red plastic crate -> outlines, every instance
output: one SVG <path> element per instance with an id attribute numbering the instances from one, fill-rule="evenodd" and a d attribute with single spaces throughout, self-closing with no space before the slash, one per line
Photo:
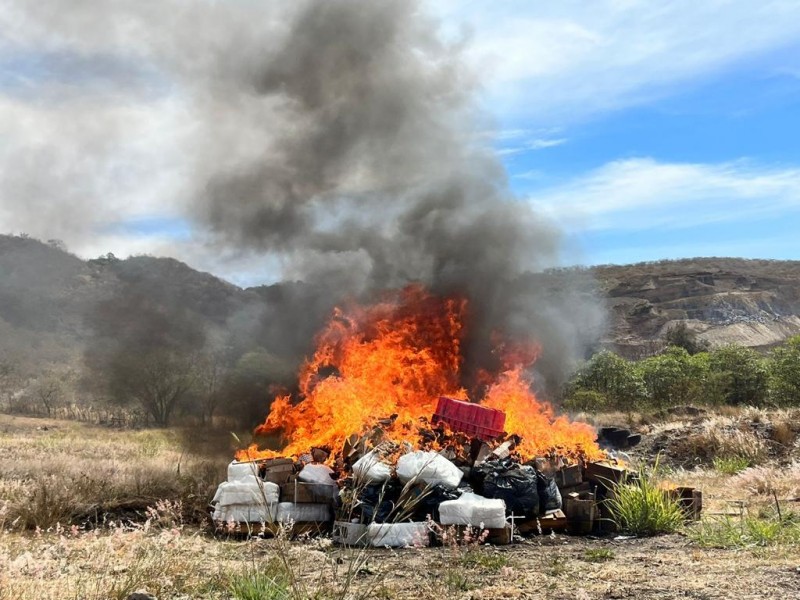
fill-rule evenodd
<path id="1" fill-rule="evenodd" d="M 499 410 L 485 407 L 477 404 L 442 396 L 439 400 L 432 421 L 433 423 L 442 422 L 446 423 L 452 430 L 469 434 L 483 440 L 490 440 L 503 434 L 506 414 Z"/>

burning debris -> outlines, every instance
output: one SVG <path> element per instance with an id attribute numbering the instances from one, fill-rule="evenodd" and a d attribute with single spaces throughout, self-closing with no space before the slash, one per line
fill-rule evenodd
<path id="1" fill-rule="evenodd" d="M 429 534 L 444 526 L 479 527 L 495 543 L 509 543 L 513 534 L 563 530 L 585 534 L 598 528 L 602 518 L 601 501 L 629 474 L 598 446 L 593 428 L 556 415 L 550 405 L 537 399 L 527 373 L 539 353 L 536 345 L 506 344 L 496 335 L 493 359 L 479 369 L 465 369 L 462 348 L 469 320 L 468 302 L 462 298 L 433 296 L 417 285 L 389 294 L 374 306 L 354 306 L 336 312 L 317 340 L 317 350 L 300 371 L 299 398 L 286 395 L 275 398 L 266 421 L 256 431 L 260 434 L 281 433 L 286 443 L 281 451 L 259 449 L 255 444 L 239 452 L 215 498 L 214 520 L 272 524 L 290 522 L 326 530 L 335 523 L 334 538 L 343 543 L 357 541 L 378 546 L 427 545 Z"/>
<path id="2" fill-rule="evenodd" d="M 525 460 L 518 452 L 520 439 L 498 436 L 487 441 L 448 429 L 429 429 L 426 433 L 442 447 L 440 451 L 416 450 L 407 444 L 398 445 L 385 440 L 375 447 L 366 451 L 371 432 L 337 453 L 336 470 L 306 455 L 303 459 L 269 458 L 229 464 L 228 482 L 221 484 L 215 497 L 214 521 L 235 521 L 243 532 L 290 523 L 304 531 L 332 531 L 334 540 L 341 544 L 401 547 L 430 545 L 440 537 L 445 528 L 476 528 L 488 543 L 509 544 L 515 534 L 539 534 L 558 530 L 580 535 L 610 530 L 602 501 L 612 493 L 615 485 L 634 475 L 613 460 L 568 462 L 553 457 Z M 688 487 L 667 491 L 682 503 L 688 519 L 697 519 L 702 506 L 701 493 Z M 489 450 L 475 455 L 474 447 Z"/>

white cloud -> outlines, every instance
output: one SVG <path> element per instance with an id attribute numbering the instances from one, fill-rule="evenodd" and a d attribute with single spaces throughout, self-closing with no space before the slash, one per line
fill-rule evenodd
<path id="1" fill-rule="evenodd" d="M 536 139 L 526 140 L 519 145 L 504 147 L 496 151 L 499 156 L 520 154 L 529 151 L 534 151 L 541 150 L 562 145 L 568 142 L 568 138 L 534 138 Z"/>
<path id="2" fill-rule="evenodd" d="M 800 167 L 763 167 L 744 161 L 717 164 L 663 163 L 647 158 L 615 161 L 580 176 L 565 184 L 537 192 L 529 198 L 537 207 L 573 231 L 638 231 L 653 228 L 683 228 L 710 223 L 729 222 L 794 213 L 800 216 Z"/>
<path id="3" fill-rule="evenodd" d="M 773 50 L 795 43 L 800 36 L 800 3 L 790 0 L 739 0 L 699 2 L 687 0 L 652 2 L 648 0 L 615 0 L 540 2 L 509 0 L 501 3 L 486 1 L 463 3 L 430 4 L 448 19 L 464 20 L 472 29 L 472 43 L 468 54 L 485 80 L 490 108 L 505 116 L 514 114 L 544 123 L 563 124 L 581 120 L 600 112 L 618 109 L 669 93 L 678 85 L 720 72 Z"/>

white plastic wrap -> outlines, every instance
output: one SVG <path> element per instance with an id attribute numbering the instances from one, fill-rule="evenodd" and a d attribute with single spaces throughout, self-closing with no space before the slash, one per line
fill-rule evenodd
<path id="1" fill-rule="evenodd" d="M 334 485 L 335 483 L 334 479 L 332 478 L 333 470 L 326 465 L 318 464 L 306 464 L 298 475 L 298 479 L 303 482 L 312 483 L 316 483 L 328 485 Z"/>
<path id="2" fill-rule="evenodd" d="M 371 545 L 375 547 L 417 547 L 429 545 L 429 534 L 427 525 L 425 523 L 414 522 L 410 523 L 390 523 L 380 524 L 374 523 L 369 525 L 367 532 L 367 537 Z"/>
<path id="3" fill-rule="evenodd" d="M 412 480 L 431 485 L 440 484 L 446 488 L 453 489 L 457 487 L 463 476 L 462 471 L 447 459 L 434 452 L 415 451 L 405 454 L 397 461 L 396 472 L 401 482 L 405 484 Z"/>
<path id="4" fill-rule="evenodd" d="M 368 541 L 367 533 L 368 529 L 367 525 L 356 522 L 349 522 L 335 521 L 332 533 L 332 540 L 339 544 L 350 546 L 363 546 L 367 545 Z"/>
<path id="5" fill-rule="evenodd" d="M 213 521 L 228 522 L 232 521 L 240 523 L 244 522 L 257 523 L 271 523 L 275 521 L 278 513 L 278 502 L 266 504 L 252 505 L 235 504 L 222 506 L 218 505 L 212 516 Z"/>
<path id="6" fill-rule="evenodd" d="M 331 520 L 331 507 L 327 504 L 296 503 L 288 502 L 280 502 L 277 507 L 277 520 L 280 522 L 325 522 Z"/>
<path id="7" fill-rule="evenodd" d="M 367 484 L 378 483 L 382 483 L 388 480 L 391 476 L 391 466 L 381 461 L 378 455 L 373 451 L 366 454 L 353 464 L 352 468 L 354 475 Z"/>
<path id="8" fill-rule="evenodd" d="M 252 462 L 239 462 L 235 460 L 228 465 L 227 472 L 227 482 L 233 482 L 238 481 L 249 477 L 257 475 L 258 469 L 257 465 Z"/>
<path id="9" fill-rule="evenodd" d="M 440 522 L 444 525 L 468 525 L 490 529 L 499 529 L 505 527 L 506 523 L 505 514 L 505 502 L 501 499 L 490 499 L 471 493 L 464 493 L 458 499 L 442 502 L 439 506 Z"/>
<path id="10" fill-rule="evenodd" d="M 249 479 L 245 478 L 234 482 L 225 482 L 219 485 L 212 502 L 221 506 L 234 505 L 260 505 L 265 503 L 278 503 L 280 494 L 280 487 L 275 483 L 261 481 L 251 474 Z"/>

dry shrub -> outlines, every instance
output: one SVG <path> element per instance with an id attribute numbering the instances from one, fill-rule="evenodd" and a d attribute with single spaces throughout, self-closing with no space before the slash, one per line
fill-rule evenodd
<path id="1" fill-rule="evenodd" d="M 774 424 L 770 435 L 771 439 L 785 447 L 793 446 L 797 438 L 797 432 L 791 422 L 785 421 L 779 421 Z"/>
<path id="2" fill-rule="evenodd" d="M 743 489 L 752 494 L 769 495 L 775 494 L 781 497 L 794 496 L 800 492 L 800 463 L 795 463 L 785 468 L 778 468 L 762 466 L 749 468 L 736 475 L 731 481 L 732 486 Z"/>
<path id="3" fill-rule="evenodd" d="M 747 460 L 750 466 L 757 465 L 767 457 L 767 449 L 763 441 L 753 431 L 740 428 L 739 424 L 728 418 L 714 418 L 705 422 L 702 430 L 676 443 L 672 453 L 687 460 L 696 458 L 708 463 L 716 459 L 728 459 L 735 458 Z"/>

